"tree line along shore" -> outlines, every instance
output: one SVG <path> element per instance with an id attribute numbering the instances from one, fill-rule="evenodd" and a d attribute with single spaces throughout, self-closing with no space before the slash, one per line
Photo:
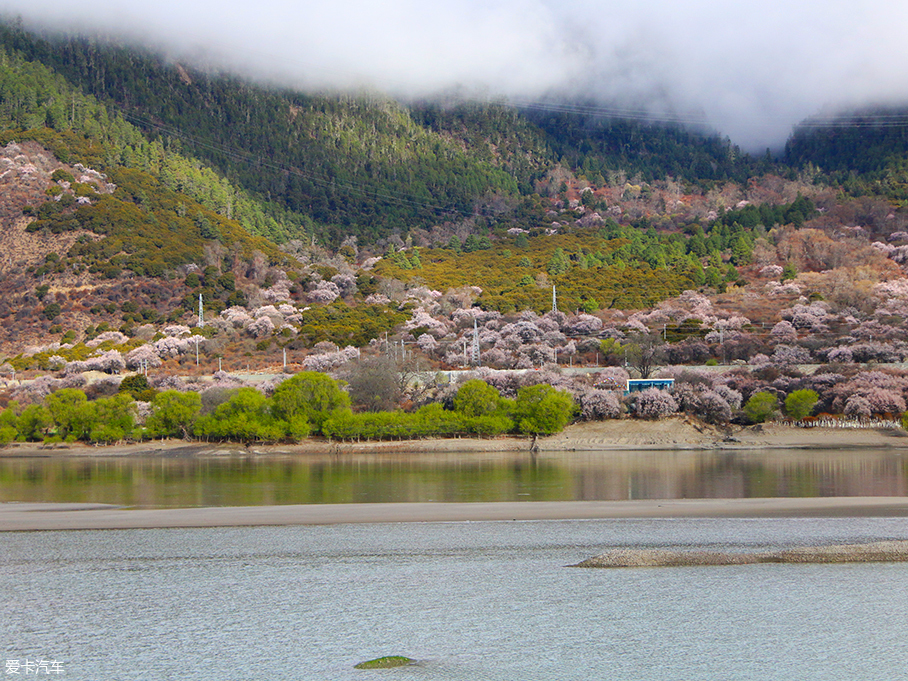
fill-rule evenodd
<path id="1" fill-rule="evenodd" d="M 904 412 L 875 417 L 814 415 L 842 386 L 833 385 L 823 396 L 809 385 L 821 386 L 830 381 L 829 373 L 789 381 L 790 391 L 780 399 L 777 380 L 761 388 L 751 383 L 747 401 L 734 386 L 741 372 L 717 376 L 689 370 L 665 370 L 675 376 L 670 388 L 626 393 L 616 378 L 624 370 L 613 368 L 587 375 L 552 371 L 517 373 L 482 371 L 466 375 L 463 380 L 426 387 L 419 403 L 383 409 L 381 374 L 365 359 L 358 374 L 349 374 L 350 384 L 314 370 L 280 375 L 264 385 L 252 388 L 223 373 L 204 385 L 184 384 L 173 378 L 159 382 L 159 389 L 142 374 L 133 374 L 100 384 L 81 388 L 41 383 L 47 393 L 37 399 L 34 385 L 21 393 L 31 399 L 21 402 L 12 398 L 0 415 L 0 443 L 75 443 L 112 444 L 174 438 L 204 442 L 270 443 L 294 444 L 316 437 L 342 442 L 460 438 L 495 438 L 510 435 L 533 438 L 561 433 L 570 423 L 635 419 L 639 422 L 656 421 L 680 414 L 715 441 L 731 439 L 729 426 L 780 422 L 796 425 L 904 429 Z M 903 381 L 898 375 L 878 371 L 858 373 L 845 388 L 873 390 L 881 384 Z"/>

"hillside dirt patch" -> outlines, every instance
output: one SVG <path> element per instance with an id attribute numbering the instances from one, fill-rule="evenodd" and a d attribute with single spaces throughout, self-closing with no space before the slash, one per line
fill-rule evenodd
<path id="1" fill-rule="evenodd" d="M 98 240 L 100 236 L 82 230 L 58 234 L 40 232 L 26 232 L 26 227 L 32 222 L 32 218 L 19 218 L 0 229 L 0 275 L 5 275 L 11 272 L 20 272 L 30 266 L 39 266 L 45 262 L 45 257 L 49 252 L 64 256 L 84 233 Z"/>

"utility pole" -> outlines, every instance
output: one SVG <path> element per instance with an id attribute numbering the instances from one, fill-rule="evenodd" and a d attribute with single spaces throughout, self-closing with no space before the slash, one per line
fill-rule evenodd
<path id="1" fill-rule="evenodd" d="M 199 293 L 198 314 L 198 321 L 197 326 L 200 328 L 204 326 L 203 306 L 202 295 L 203 294 Z"/>
<path id="2" fill-rule="evenodd" d="M 556 288 L 554 284 L 552 287 L 552 312 L 558 312 L 557 305 L 557 299 Z"/>

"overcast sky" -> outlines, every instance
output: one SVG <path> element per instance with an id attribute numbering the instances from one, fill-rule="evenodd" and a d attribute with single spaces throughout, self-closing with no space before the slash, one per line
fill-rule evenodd
<path id="1" fill-rule="evenodd" d="M 399 95 L 424 95 L 455 87 L 480 95 L 536 100 L 552 93 L 581 94 L 607 104 L 703 117 L 708 124 L 752 152 L 783 144 L 795 123 L 812 114 L 867 103 L 908 102 L 908 3 L 857 3 L 840 0 L 623 0 L 347 0 L 259 0 L 254 2 L 171 0 L 94 0 L 82 2 L 0 0 L 0 9 L 23 18 L 27 26 L 99 31 L 166 51 L 172 57 L 189 61 L 193 59 L 295 87 L 306 88 L 369 86 Z"/>

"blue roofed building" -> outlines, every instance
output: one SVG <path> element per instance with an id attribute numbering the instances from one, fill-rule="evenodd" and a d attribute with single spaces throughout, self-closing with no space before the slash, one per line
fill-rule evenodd
<path id="1" fill-rule="evenodd" d="M 647 379 L 628 379 L 624 394 L 627 395 L 633 392 L 637 392 L 652 388 L 664 390 L 670 390 L 673 386 L 674 382 L 673 378 L 651 378 Z"/>

